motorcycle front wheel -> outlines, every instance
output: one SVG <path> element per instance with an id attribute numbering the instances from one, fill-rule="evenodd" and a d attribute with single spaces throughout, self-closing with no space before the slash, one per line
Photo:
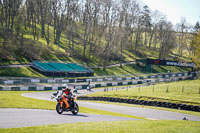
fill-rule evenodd
<path id="1" fill-rule="evenodd" d="M 75 116 L 79 111 L 79 107 L 77 103 L 75 101 L 74 105 L 75 103 L 74 108 L 72 112 Z"/>
<path id="2" fill-rule="evenodd" d="M 56 110 L 58 114 L 62 114 L 64 110 L 63 111 L 63 107 L 61 107 L 60 103 L 57 103 L 56 108 Z"/>

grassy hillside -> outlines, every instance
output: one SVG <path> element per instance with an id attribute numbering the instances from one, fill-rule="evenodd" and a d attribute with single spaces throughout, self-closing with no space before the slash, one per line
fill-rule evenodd
<path id="1" fill-rule="evenodd" d="M 83 58 L 84 28 L 81 23 L 76 23 L 76 28 L 73 32 L 74 54 L 70 56 L 70 48 L 71 44 L 70 39 L 70 32 L 67 28 L 62 32 L 61 37 L 59 44 L 54 44 L 54 30 L 52 26 L 50 26 L 49 31 L 49 37 L 51 43 L 47 44 L 45 37 L 41 37 L 41 28 L 39 24 L 36 25 L 36 37 L 33 36 L 32 26 L 27 26 L 21 25 L 20 29 L 18 27 L 18 23 L 14 23 L 14 29 L 13 37 L 8 39 L 6 42 L 6 47 L 7 48 L 3 49 L 3 39 L 0 35 L 0 53 L 1 57 L 0 60 L 0 65 L 7 64 L 15 64 L 26 63 L 30 62 L 34 60 L 59 61 L 63 61 L 74 62 L 82 64 L 86 64 L 86 59 Z M 136 52 L 134 49 L 134 43 L 124 46 L 123 59 L 124 62 L 133 61 L 137 59 L 148 58 L 158 58 L 159 52 L 159 44 L 155 47 L 150 49 L 143 45 L 139 46 Z M 96 49 L 98 49 L 98 52 L 103 52 L 103 48 L 106 42 L 104 37 L 102 39 L 99 46 L 95 40 L 91 40 L 87 42 L 86 53 L 86 58 L 88 58 L 90 49 L 89 45 L 92 45 L 91 49 L 90 60 L 90 66 L 102 65 L 102 58 L 96 53 Z M 184 53 L 182 57 L 177 56 L 178 50 L 174 49 L 170 55 L 169 53 L 168 59 L 175 60 L 182 60 L 191 61 L 190 56 L 185 48 Z M 120 49 L 116 48 L 118 44 L 115 46 L 113 46 L 112 55 L 109 60 L 108 64 L 119 63 L 120 61 L 119 57 Z M 19 29 L 23 36 L 23 40 L 21 34 L 19 35 Z"/>
<path id="2" fill-rule="evenodd" d="M 7 76 L 22 77 L 45 77 L 45 76 L 37 72 L 33 69 L 30 67 L 19 67 L 17 68 L 1 68 L 0 71 L 0 76 Z"/>
<path id="3" fill-rule="evenodd" d="M 70 38 L 69 31 L 65 30 L 62 32 L 60 42 L 59 44 L 54 44 L 53 27 L 50 26 L 50 42 L 48 45 L 44 37 L 43 39 L 40 33 L 41 29 L 40 25 L 37 25 L 37 34 L 34 39 L 32 32 L 32 26 L 28 27 L 21 26 L 20 32 L 23 32 L 23 41 L 21 41 L 21 35 L 18 35 L 16 30 L 17 25 L 14 25 L 14 29 L 13 40 L 7 40 L 5 49 L 3 49 L 3 39 L 0 37 L 0 54 L 1 58 L 0 59 L 0 65 L 15 64 L 20 64 L 29 63 L 35 60 L 48 61 L 69 62 L 78 63 L 83 65 L 87 65 L 87 59 L 89 56 L 89 49 L 90 51 L 89 43 L 93 44 L 90 56 L 90 62 L 89 66 L 94 67 L 103 65 L 103 61 L 102 57 L 98 55 L 95 51 L 95 49 L 100 49 L 97 51 L 102 52 L 103 48 L 100 48 L 105 45 L 105 41 L 103 38 L 100 43 L 103 46 L 99 46 L 92 41 L 88 42 L 86 49 L 86 56 L 87 57 L 83 58 L 83 34 L 84 32 L 82 24 L 77 23 L 77 27 L 74 33 L 74 54 L 70 57 Z M 133 43 L 124 47 L 123 56 L 123 62 L 135 61 L 137 59 L 154 58 L 158 58 L 159 52 L 159 48 L 152 48 L 150 49 L 145 46 L 140 46 L 136 52 L 134 49 Z M 109 68 L 104 71 L 101 69 L 94 69 L 95 73 L 95 76 L 108 75 L 134 74 L 137 75 L 145 75 L 150 72 L 146 71 L 142 68 L 135 65 L 126 65 L 122 68 L 118 67 Z M 0 76 L 11 76 L 34 77 L 45 77 L 29 67 L 23 67 L 21 68 L 0 68 Z M 190 70 L 191 69 L 183 69 L 175 67 L 159 66 L 153 66 L 153 70 L 151 72 L 155 73 L 166 72 L 170 71 L 171 72 L 178 72 Z M 169 56 L 168 59 L 174 60 L 178 60 L 189 61 L 191 60 L 187 50 L 184 50 L 185 56 L 181 57 L 176 56 L 178 50 L 174 50 Z M 115 64 L 120 62 L 119 55 L 119 49 L 116 49 L 115 53 L 111 53 L 112 55 L 109 60 L 107 65 L 111 64 Z"/>

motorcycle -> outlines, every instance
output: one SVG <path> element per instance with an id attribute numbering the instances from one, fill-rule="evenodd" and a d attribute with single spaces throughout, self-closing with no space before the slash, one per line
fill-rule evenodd
<path id="1" fill-rule="evenodd" d="M 77 98 L 74 94 L 71 98 L 70 98 L 65 95 L 59 95 L 56 99 L 57 101 L 56 110 L 58 114 L 62 114 L 65 110 L 66 112 L 70 111 L 73 112 L 71 113 L 75 115 L 79 112 L 79 108 L 78 104 L 75 102 Z M 59 92 L 57 90 L 57 92 L 52 94 L 51 98 L 53 99 L 54 98 L 58 95 Z M 74 105 L 73 103 L 74 100 Z"/>
<path id="2" fill-rule="evenodd" d="M 78 93 L 78 89 L 74 86 L 73 94 L 74 93 Z"/>
<path id="3" fill-rule="evenodd" d="M 87 91 L 91 91 L 92 87 L 91 89 L 91 86 L 87 86 L 86 90 L 87 88 Z"/>

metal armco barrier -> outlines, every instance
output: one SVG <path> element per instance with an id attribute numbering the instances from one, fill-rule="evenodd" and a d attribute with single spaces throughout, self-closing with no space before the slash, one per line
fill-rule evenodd
<path id="1" fill-rule="evenodd" d="M 188 76 L 174 77 L 167 78 L 155 79 L 144 79 L 128 81 L 109 82 L 107 83 L 100 83 L 92 84 L 91 82 L 90 86 L 93 88 L 102 87 L 121 86 L 133 85 L 142 84 L 152 84 L 162 82 L 172 82 L 182 80 L 191 79 L 191 77 L 189 74 Z M 60 90 L 61 88 L 57 86 L 52 86 L 54 87 L 48 86 L 44 86 L 30 85 L 26 85 L 28 86 L 24 86 L 8 87 L 0 87 L 0 91 L 37 91 L 54 90 Z M 86 89 L 88 85 L 75 85 L 77 89 Z M 55 81 L 50 81 L 53 82 Z"/>
<path id="2" fill-rule="evenodd" d="M 107 77 L 101 78 L 94 78 L 76 79 L 70 79 L 56 78 L 52 79 L 42 78 L 21 78 L 9 79 L 5 79 L 0 77 L 0 84 L 5 85 L 19 85 L 35 83 L 49 83 L 53 84 L 55 83 L 59 84 L 66 83 L 72 83 L 89 82 L 95 82 L 112 81 L 118 81 L 135 80 L 153 79 L 163 78 L 178 77 L 184 77 L 186 76 L 190 78 L 191 79 L 197 78 L 198 72 L 184 72 L 182 73 L 174 73 L 160 74 L 148 76 L 142 77 L 113 77 L 105 78 Z"/>

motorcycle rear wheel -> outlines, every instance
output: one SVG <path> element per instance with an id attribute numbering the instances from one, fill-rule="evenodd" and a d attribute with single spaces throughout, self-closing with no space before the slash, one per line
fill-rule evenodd
<path id="1" fill-rule="evenodd" d="M 60 103 L 57 103 L 56 108 L 56 110 L 58 114 L 62 114 L 64 110 L 63 111 L 63 107 L 61 107 Z"/>

